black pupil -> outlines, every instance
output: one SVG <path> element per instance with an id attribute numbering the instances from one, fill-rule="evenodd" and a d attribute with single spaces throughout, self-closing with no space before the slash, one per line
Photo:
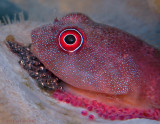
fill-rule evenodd
<path id="1" fill-rule="evenodd" d="M 76 40 L 76 39 L 74 35 L 67 35 L 64 40 L 66 40 L 64 41 L 68 44 L 74 44 Z"/>

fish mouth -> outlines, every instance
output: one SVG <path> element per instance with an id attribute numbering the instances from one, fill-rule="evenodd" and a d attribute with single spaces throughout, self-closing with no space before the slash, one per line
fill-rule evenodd
<path id="1" fill-rule="evenodd" d="M 22 45 L 15 41 L 14 37 L 10 35 L 6 39 L 6 44 L 10 50 L 14 53 L 19 56 L 20 60 L 19 61 L 19 65 L 27 71 L 32 78 L 36 80 L 38 86 L 46 91 L 52 95 L 50 96 L 59 101 L 60 101 L 78 108 L 79 107 L 84 109 L 81 113 L 82 116 L 86 116 L 91 120 L 95 119 L 96 118 L 101 118 L 109 120 L 123 120 L 137 118 L 144 118 L 156 120 L 159 120 L 160 116 L 160 112 L 158 109 L 150 108 L 145 101 L 142 100 L 138 102 L 133 100 L 129 100 L 127 95 L 112 95 L 85 90 L 74 87 L 64 82 L 52 73 L 47 69 L 45 67 L 39 60 L 31 51 L 31 45 L 25 46 Z"/>

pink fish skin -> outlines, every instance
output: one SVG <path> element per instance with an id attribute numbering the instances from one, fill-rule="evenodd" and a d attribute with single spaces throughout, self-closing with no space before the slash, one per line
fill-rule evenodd
<path id="1" fill-rule="evenodd" d="M 131 35 L 116 28 L 107 25 L 94 22 L 90 18 L 83 14 L 79 13 L 71 13 L 59 19 L 55 19 L 54 23 L 45 25 L 37 28 L 33 30 L 31 35 L 32 39 L 32 51 L 49 70 L 66 83 L 78 88 L 81 89 L 118 96 L 119 95 L 127 95 L 129 99 L 133 99 L 136 101 L 140 101 L 143 99 L 147 105 L 157 108 L 160 108 L 160 51 L 137 38 Z M 75 33 L 76 41 L 81 43 L 77 49 L 73 48 L 76 47 L 71 45 L 66 45 L 66 39 L 64 43 L 64 36 L 72 35 L 72 30 Z M 62 41 L 63 43 L 59 43 Z"/>

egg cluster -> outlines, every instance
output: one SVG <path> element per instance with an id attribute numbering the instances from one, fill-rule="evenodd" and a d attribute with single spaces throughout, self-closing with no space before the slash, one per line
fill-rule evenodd
<path id="1" fill-rule="evenodd" d="M 26 70 L 33 79 L 35 79 L 38 85 L 39 86 L 44 89 L 49 90 L 61 89 L 60 83 L 59 85 L 60 80 L 44 67 L 44 65 L 38 60 L 36 56 L 34 56 L 31 52 L 30 45 L 26 47 L 21 45 L 12 39 L 13 40 L 9 40 L 14 36 L 9 36 L 5 39 L 7 39 L 6 44 L 10 49 L 12 52 L 19 56 L 20 60 L 19 59 L 19 64 Z"/>
<path id="2" fill-rule="evenodd" d="M 80 107 L 85 109 L 86 110 L 82 110 L 81 113 L 84 116 L 88 116 L 88 119 L 93 120 L 99 118 L 99 117 L 104 119 L 111 120 L 123 120 L 137 118 L 144 118 L 149 119 L 158 120 L 158 119 L 160 115 L 160 111 L 157 109 L 145 109 L 127 108 L 119 108 L 114 106 L 110 106 L 102 103 L 95 100 L 91 100 L 80 96 L 76 96 L 73 94 L 69 92 L 58 90 L 56 90 L 53 94 L 53 98 L 54 98 L 67 104 L 69 104 L 75 107 Z M 95 115 L 91 114 L 94 112 Z"/>

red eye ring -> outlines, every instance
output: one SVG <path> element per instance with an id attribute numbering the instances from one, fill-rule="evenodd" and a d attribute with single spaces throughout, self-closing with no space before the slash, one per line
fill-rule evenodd
<path id="1" fill-rule="evenodd" d="M 80 48 L 82 46 L 83 42 L 83 37 L 81 33 L 76 29 L 66 29 L 62 31 L 59 36 L 59 44 L 62 49 L 69 52 L 73 52 Z"/>

